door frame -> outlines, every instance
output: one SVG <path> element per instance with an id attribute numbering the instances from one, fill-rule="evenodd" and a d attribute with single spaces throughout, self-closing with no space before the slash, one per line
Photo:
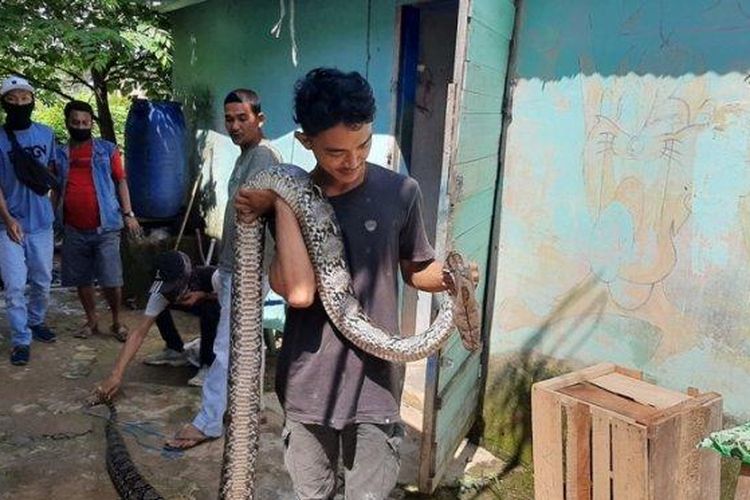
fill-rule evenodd
<path id="1" fill-rule="evenodd" d="M 446 109 L 438 212 L 435 242 L 436 255 L 444 255 L 450 246 L 449 237 L 452 218 L 451 207 L 453 197 L 450 188 L 452 173 L 451 165 L 455 162 L 456 147 L 459 132 L 457 119 L 461 108 L 461 92 L 465 75 L 468 25 L 471 0 L 458 0 L 456 45 L 454 53 L 453 82 L 449 83 Z M 437 487 L 437 477 L 435 454 L 437 446 L 435 433 L 437 420 L 437 411 L 441 408 L 437 396 L 439 377 L 440 357 L 438 352 L 428 358 L 426 370 L 422 433 L 418 474 L 418 487 L 421 492 L 430 493 Z M 433 310 L 435 305 L 433 300 Z"/>

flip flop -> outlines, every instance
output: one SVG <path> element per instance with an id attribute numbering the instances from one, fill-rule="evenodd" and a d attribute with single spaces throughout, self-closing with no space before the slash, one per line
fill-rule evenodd
<path id="1" fill-rule="evenodd" d="M 195 447 L 203 443 L 217 439 L 214 437 L 205 435 L 191 424 L 185 424 L 175 435 L 175 436 L 164 444 L 164 449 L 168 451 L 184 451 Z M 192 436 L 188 436 L 187 434 L 192 434 Z"/>
<path id="2" fill-rule="evenodd" d="M 126 341 L 129 334 L 129 329 L 125 325 L 121 324 L 116 324 L 118 325 L 113 324 L 110 328 L 110 332 L 117 340 L 124 343 Z"/>
<path id="3" fill-rule="evenodd" d="M 85 324 L 78 330 L 72 335 L 77 338 L 86 339 L 91 337 L 99 333 L 97 326 L 91 326 L 87 323 Z"/>

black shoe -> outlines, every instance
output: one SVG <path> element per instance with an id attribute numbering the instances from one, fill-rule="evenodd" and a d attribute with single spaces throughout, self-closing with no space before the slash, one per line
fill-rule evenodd
<path id="1" fill-rule="evenodd" d="M 12 348 L 10 358 L 11 364 L 18 366 L 26 365 L 29 361 L 30 355 L 30 347 L 27 345 L 18 345 Z"/>
<path id="2" fill-rule="evenodd" d="M 45 343 L 51 343 L 56 341 L 56 336 L 47 326 L 43 324 L 38 325 L 30 326 L 30 331 L 31 329 L 33 339 L 40 342 Z"/>

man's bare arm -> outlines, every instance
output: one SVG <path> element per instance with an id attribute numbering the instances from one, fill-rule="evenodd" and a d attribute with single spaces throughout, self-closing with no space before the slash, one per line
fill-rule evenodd
<path id="1" fill-rule="evenodd" d="M 271 210 L 276 211 L 275 230 L 276 251 L 271 266 L 269 280 L 272 289 L 284 298 L 291 307 L 302 308 L 308 307 L 312 304 L 315 294 L 315 276 L 298 223 L 290 207 L 272 191 L 240 189 L 235 200 L 235 207 L 241 220 L 249 222 Z"/>

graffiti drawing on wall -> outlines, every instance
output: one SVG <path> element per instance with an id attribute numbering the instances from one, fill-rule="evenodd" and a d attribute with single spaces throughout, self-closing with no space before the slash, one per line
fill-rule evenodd
<path id="1" fill-rule="evenodd" d="M 696 77 L 684 82 L 647 76 L 629 76 L 615 79 L 609 86 L 596 76 L 586 80 L 583 85 L 585 112 L 588 134 L 583 153 L 583 172 L 587 201 L 594 222 L 589 255 L 591 274 L 606 288 L 609 304 L 614 312 L 646 321 L 662 332 L 659 352 L 666 355 L 674 353 L 678 343 L 690 343 L 696 332 L 691 320 L 670 303 L 664 284 L 680 257 L 674 241 L 691 213 L 693 170 L 696 137 L 707 125 L 711 108 L 704 78 Z"/>
<path id="2" fill-rule="evenodd" d="M 698 341 L 698 328 L 695 320 L 671 302 L 666 283 L 681 257 L 676 240 L 691 215 L 696 140 L 710 125 L 714 111 L 705 76 L 663 77 L 623 70 L 619 76 L 604 78 L 592 71 L 583 70 L 581 79 L 585 128 L 581 164 L 585 198 L 592 224 L 590 239 L 581 246 L 590 273 L 559 297 L 556 308 L 546 318 L 541 318 L 511 299 L 502 305 L 505 312 L 515 316 L 514 327 L 546 324 L 568 318 L 590 315 L 597 311 L 643 321 L 651 325 L 660 335 L 655 355 L 662 358 L 671 355 Z M 668 51 L 657 56 L 674 63 L 675 54 Z"/>

